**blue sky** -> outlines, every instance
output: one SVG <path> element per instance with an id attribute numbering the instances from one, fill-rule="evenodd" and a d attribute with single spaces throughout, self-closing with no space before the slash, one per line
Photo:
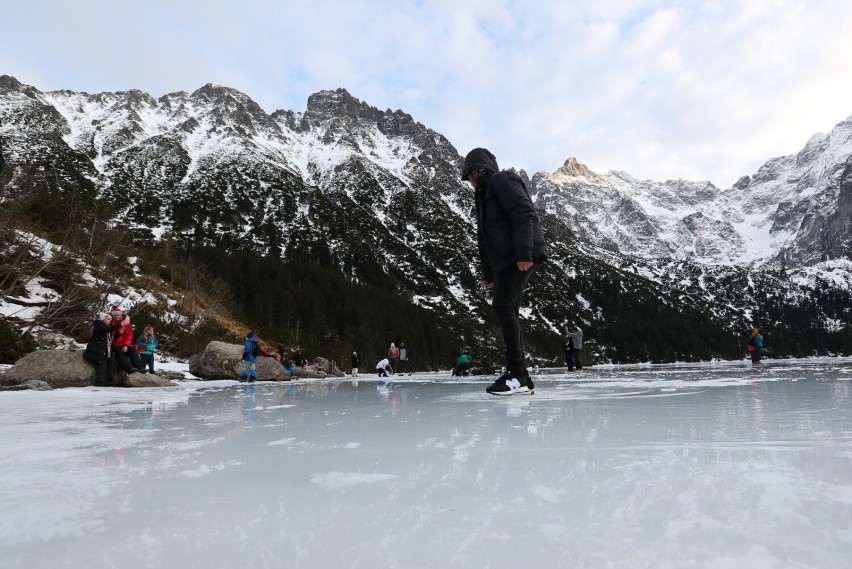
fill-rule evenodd
<path id="1" fill-rule="evenodd" d="M 769 157 L 797 153 L 814 133 L 825 132 L 852 114 L 852 1 L 838 0 L 665 1 L 661 0 L 527 1 L 446 0 L 430 1 L 206 1 L 1 0 L 0 70 L 42 90 L 67 89 L 91 92 L 141 89 L 157 97 L 173 91 L 192 91 L 211 81 L 243 90 L 269 112 L 279 109 L 303 111 L 310 93 L 341 87 L 379 109 L 401 109 L 448 138 L 462 154 L 476 145 L 491 148 L 502 167 L 555 171 L 571 155 L 596 171 L 624 170 L 639 178 L 707 180 L 726 188 L 742 175 L 751 174 Z"/>

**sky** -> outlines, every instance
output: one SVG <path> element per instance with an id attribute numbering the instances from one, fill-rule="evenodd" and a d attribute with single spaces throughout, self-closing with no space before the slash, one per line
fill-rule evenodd
<path id="1" fill-rule="evenodd" d="M 94 92 L 140 89 L 156 97 L 175 91 L 191 91 L 212 82 L 242 90 L 268 112 L 280 109 L 302 112 L 311 93 L 342 87 L 361 100 L 380 109 L 403 110 L 428 127 L 446 136 L 462 155 L 478 145 L 491 149 L 502 167 L 554 172 L 571 156 L 600 173 L 619 169 L 641 179 L 709 180 L 723 189 L 756 170 L 769 158 L 797 153 L 815 133 L 825 133 L 852 114 L 852 3 L 847 0 L 609 0 L 575 1 L 399 0 L 389 1 L 223 0 L 139 1 L 107 0 L 1 0 L 0 71 L 44 91 L 60 89 Z"/>

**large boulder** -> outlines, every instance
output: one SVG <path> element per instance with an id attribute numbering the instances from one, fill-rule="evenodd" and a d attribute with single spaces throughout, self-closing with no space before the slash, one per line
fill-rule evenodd
<path id="1" fill-rule="evenodd" d="M 12 369 L 0 375 L 0 385 L 5 387 L 20 386 L 31 380 L 41 381 L 53 388 L 91 386 L 96 380 L 94 367 L 82 358 L 83 351 L 54 350 L 42 350 L 28 354 L 16 362 Z M 139 373 L 127 374 L 118 369 L 115 380 L 115 386 L 136 387 L 158 387 L 175 385 L 166 379 Z"/>
<path id="2" fill-rule="evenodd" d="M 18 360 L 10 370 L 0 376 L 0 383 L 6 386 L 12 386 L 24 384 L 27 380 L 39 380 L 45 382 L 53 388 L 68 387 L 80 387 L 92 385 L 95 380 L 95 368 L 83 359 L 81 351 L 53 350 L 42 350 L 30 353 Z"/>
<path id="3" fill-rule="evenodd" d="M 0 381 L 0 391 L 25 390 L 47 391 L 53 389 L 45 382 L 38 380 L 27 380 L 22 383 L 14 385 L 4 385 Z"/>
<path id="4" fill-rule="evenodd" d="M 313 364 L 306 369 L 312 369 L 316 371 L 319 371 L 327 375 L 331 375 L 339 377 L 345 377 L 345 373 L 340 370 L 332 361 L 322 357 L 316 357 Z"/>
<path id="5" fill-rule="evenodd" d="M 120 373 L 116 380 L 116 386 L 121 387 L 137 387 L 141 388 L 148 387 L 169 387 L 176 385 L 169 379 L 161 375 L 146 373 L 136 373 L 126 374 Z"/>
<path id="6" fill-rule="evenodd" d="M 202 352 L 191 357 L 189 361 L 189 370 L 192 375 L 204 380 L 239 379 L 242 369 L 242 360 L 243 346 L 239 344 L 232 344 L 216 341 L 211 341 Z M 290 379 L 281 365 L 273 357 L 260 357 L 256 363 L 257 381 L 286 381 Z"/>
<path id="7" fill-rule="evenodd" d="M 294 370 L 294 378 L 307 378 L 314 379 L 316 378 L 321 379 L 326 378 L 328 374 L 315 366 L 308 366 L 303 368 L 295 367 Z"/>

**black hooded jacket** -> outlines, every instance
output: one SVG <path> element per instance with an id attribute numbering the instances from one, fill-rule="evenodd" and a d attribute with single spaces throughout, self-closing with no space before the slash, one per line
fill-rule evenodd
<path id="1" fill-rule="evenodd" d="M 548 256 L 547 247 L 536 211 L 522 179 L 512 172 L 499 170 L 495 157 L 486 149 L 478 148 L 471 151 L 466 157 L 463 170 L 463 176 L 476 169 L 483 172 L 480 182 L 475 194 L 478 246 L 483 281 L 493 281 L 495 272 L 521 261 L 541 262 Z"/>
<path id="2" fill-rule="evenodd" d="M 108 325 L 99 319 L 95 319 L 93 323 L 91 338 L 83 354 L 86 359 L 94 363 L 99 363 L 109 359 L 111 339 L 109 335 L 121 328 L 122 324 Z"/>

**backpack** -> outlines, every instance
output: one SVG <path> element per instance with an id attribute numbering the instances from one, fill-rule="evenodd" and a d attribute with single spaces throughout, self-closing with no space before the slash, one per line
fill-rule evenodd
<path id="1" fill-rule="evenodd" d="M 261 347 L 258 341 L 252 341 L 251 344 L 251 352 L 252 356 L 256 358 L 260 356 L 261 354 Z"/>

